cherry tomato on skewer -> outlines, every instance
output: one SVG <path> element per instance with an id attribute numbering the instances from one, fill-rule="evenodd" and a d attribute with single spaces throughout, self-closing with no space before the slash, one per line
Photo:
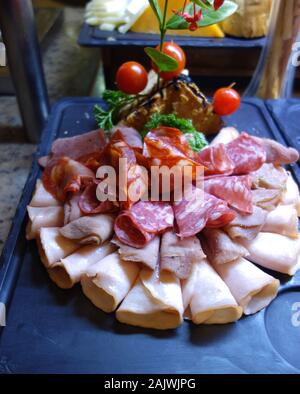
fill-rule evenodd
<path id="1" fill-rule="evenodd" d="M 118 70 L 116 76 L 116 83 L 119 90 L 127 94 L 137 94 L 144 90 L 148 82 L 148 75 L 145 69 L 139 62 L 130 61 L 121 65 Z"/>
<path id="2" fill-rule="evenodd" d="M 163 44 L 163 48 L 162 52 L 167 55 L 175 59 L 178 63 L 178 67 L 177 69 L 173 71 L 163 72 L 160 73 L 161 78 L 165 80 L 170 80 L 176 77 L 182 72 L 185 67 L 186 63 L 186 57 L 184 52 L 180 46 L 173 42 L 166 42 Z M 152 68 L 157 72 L 158 72 L 158 68 L 152 61 Z M 156 50 L 160 51 L 160 46 L 156 46 Z"/>
<path id="3" fill-rule="evenodd" d="M 240 107 L 241 99 L 240 95 L 239 94 L 236 90 L 231 87 L 224 87 L 226 88 L 221 88 L 216 91 L 214 95 L 213 103 L 214 107 L 214 111 L 219 115 L 221 116 L 225 116 L 229 115 L 233 113 Z"/>

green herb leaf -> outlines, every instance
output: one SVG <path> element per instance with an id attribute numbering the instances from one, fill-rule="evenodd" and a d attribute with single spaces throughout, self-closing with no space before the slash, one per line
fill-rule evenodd
<path id="1" fill-rule="evenodd" d="M 163 18 L 161 10 L 157 0 L 149 0 L 149 3 L 159 23 L 159 27 L 161 28 L 163 23 Z"/>
<path id="2" fill-rule="evenodd" d="M 222 21 L 230 16 L 237 10 L 238 6 L 233 2 L 229 0 L 226 0 L 222 6 L 216 11 L 212 8 L 203 8 L 202 19 L 198 22 L 198 26 L 201 27 L 209 26 L 213 24 L 218 23 Z M 166 27 L 171 30 L 183 30 L 188 29 L 189 25 L 183 18 L 177 15 L 173 15 L 168 21 Z M 193 14 L 193 4 L 189 4 L 186 8 L 186 12 Z M 196 6 L 197 11 L 202 7 Z"/>
<path id="3" fill-rule="evenodd" d="M 104 129 L 105 131 L 109 131 L 113 128 L 112 111 L 106 111 L 97 105 L 95 105 L 94 108 L 94 113 L 95 119 L 97 123 L 98 127 Z"/>
<path id="4" fill-rule="evenodd" d="M 177 60 L 159 51 L 154 48 L 148 47 L 144 49 L 146 53 L 156 65 L 158 67 L 159 71 L 165 71 L 163 72 L 173 71 L 177 69 L 178 68 L 178 64 Z"/>
<path id="5" fill-rule="evenodd" d="M 208 145 L 208 143 L 203 133 L 197 132 L 197 131 L 189 135 L 189 144 L 192 149 L 197 153 L 198 153 Z"/>

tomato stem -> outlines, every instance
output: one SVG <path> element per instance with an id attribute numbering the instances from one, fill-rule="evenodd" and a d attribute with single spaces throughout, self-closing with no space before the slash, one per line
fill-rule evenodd
<path id="1" fill-rule="evenodd" d="M 162 23 L 160 27 L 160 52 L 163 52 L 163 46 L 164 40 L 166 33 L 167 29 L 166 28 L 166 18 L 168 6 L 168 0 L 165 0 Z M 160 72 L 158 69 L 158 77 L 157 86 L 157 90 L 159 90 L 160 86 Z"/>

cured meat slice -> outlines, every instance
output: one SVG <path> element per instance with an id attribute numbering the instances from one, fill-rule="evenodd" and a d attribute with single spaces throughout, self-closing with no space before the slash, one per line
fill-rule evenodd
<path id="1" fill-rule="evenodd" d="M 252 200 L 253 204 L 259 207 L 268 211 L 273 211 L 280 202 L 282 198 L 282 191 L 277 189 L 270 189 L 258 188 L 260 189 L 252 190 Z"/>
<path id="2" fill-rule="evenodd" d="M 142 151 L 143 147 L 143 143 L 142 141 L 141 134 L 135 129 L 131 127 L 121 126 L 123 125 L 116 125 L 112 130 L 112 134 L 117 133 L 115 132 L 120 132 L 124 140 L 130 147 L 135 149 L 139 151 Z"/>
<path id="3" fill-rule="evenodd" d="M 298 216 L 300 216 L 300 198 L 298 186 L 290 173 L 288 171 L 288 177 L 286 185 L 286 191 L 283 193 L 281 203 L 283 205 L 293 205 L 297 211 Z"/>
<path id="4" fill-rule="evenodd" d="M 242 133 L 239 137 L 235 139 L 231 142 L 226 145 L 226 152 L 234 164 L 234 169 L 233 173 L 236 175 L 248 174 L 250 172 L 258 170 L 266 161 L 266 152 L 264 148 L 262 143 L 254 137 L 250 136 L 246 133 Z"/>
<path id="5" fill-rule="evenodd" d="M 243 242 L 243 244 L 248 250 L 250 254 L 247 258 L 251 261 L 263 267 L 289 275 L 294 275 L 300 266 L 299 252 L 300 252 L 300 239 L 293 239 L 274 233 L 264 233 L 262 232 L 252 241 Z"/>
<path id="6" fill-rule="evenodd" d="M 253 137 L 261 144 L 266 152 L 266 163 L 272 163 L 275 165 L 285 165 L 294 163 L 299 160 L 299 154 L 297 150 L 293 148 L 286 147 L 276 141 L 270 139 L 266 139 L 257 137 Z"/>
<path id="7" fill-rule="evenodd" d="M 102 214 L 90 216 L 83 216 L 73 221 L 61 228 L 60 233 L 66 238 L 74 240 L 83 245 L 86 244 L 94 244 L 99 245 L 110 239 L 113 235 L 114 217 L 110 215 Z"/>
<path id="8" fill-rule="evenodd" d="M 34 207 L 28 206 L 27 208 L 29 219 L 26 229 L 26 239 L 29 240 L 36 238 L 39 234 L 41 228 L 45 227 L 59 227 L 63 225 L 63 220 L 64 214 L 63 207 L 58 206 L 48 207 Z"/>
<path id="9" fill-rule="evenodd" d="M 288 176 L 284 168 L 280 167 L 276 167 L 270 163 L 264 163 L 260 169 L 256 171 L 251 173 L 252 184 L 252 188 L 256 189 L 260 188 L 271 189 L 285 190 Z"/>
<path id="10" fill-rule="evenodd" d="M 267 274 L 248 261 L 243 258 L 239 259 L 224 265 L 215 265 L 213 266 L 229 288 L 234 297 L 239 305 L 243 308 L 244 314 L 249 315 L 253 314 L 268 306 L 275 297 L 276 297 L 280 283 L 278 280 Z"/>
<path id="11" fill-rule="evenodd" d="M 96 191 L 98 183 L 94 181 L 94 182 L 88 185 L 83 192 L 80 197 L 79 202 L 79 206 L 82 212 L 86 214 L 109 213 L 115 212 L 119 209 L 119 205 L 117 201 L 99 201 L 97 198 Z"/>
<path id="12" fill-rule="evenodd" d="M 83 187 L 94 180 L 94 173 L 89 169 L 80 163 L 67 157 L 63 157 L 59 158 L 54 158 L 49 161 L 43 173 L 42 180 L 43 184 L 47 191 L 60 201 L 65 202 L 68 193 L 76 193 L 80 191 L 82 187 Z"/>
<path id="13" fill-rule="evenodd" d="M 230 223 L 224 227 L 225 232 L 229 235 L 231 239 L 236 240 L 244 239 L 246 240 L 250 240 L 254 239 L 261 230 L 264 225 L 268 212 L 254 205 L 253 209 L 253 213 L 248 215 L 237 214 L 236 218 Z"/>
<path id="14" fill-rule="evenodd" d="M 100 152 L 104 147 L 106 143 L 105 139 L 105 135 L 102 129 L 98 129 L 77 136 L 64 138 L 60 138 L 54 141 L 52 145 L 51 152 L 53 156 L 60 157 L 66 156 L 70 158 L 81 162 L 83 158 Z"/>
<path id="15" fill-rule="evenodd" d="M 222 143 L 223 144 L 227 144 L 240 136 L 238 130 L 233 127 L 223 127 L 212 141 L 210 145 L 212 146 L 215 145 Z"/>
<path id="16" fill-rule="evenodd" d="M 183 200 L 176 202 L 174 202 L 173 207 L 178 230 L 178 235 L 183 238 L 195 235 L 201 231 L 205 226 L 213 228 L 222 227 L 232 221 L 237 214 L 227 206 L 227 203 L 199 189 L 192 187 L 185 195 Z"/>
<path id="17" fill-rule="evenodd" d="M 244 176 L 218 177 L 211 178 L 204 181 L 204 188 L 206 192 L 225 201 L 232 207 L 242 212 L 247 213 L 252 213 L 253 211 L 252 199 L 251 184 L 251 178 L 248 174 Z"/>
<path id="18" fill-rule="evenodd" d="M 47 269 L 52 266 L 63 258 L 69 255 L 79 248 L 79 245 L 73 241 L 65 238 L 60 234 L 60 228 L 42 228 L 40 231 L 39 237 L 37 241 L 38 248 L 41 260 Z"/>
<path id="19" fill-rule="evenodd" d="M 164 233 L 162 237 L 160 255 L 160 260 L 161 270 L 169 271 L 175 274 L 179 279 L 183 279 L 188 278 L 191 272 L 192 268 L 194 262 L 200 258 L 204 258 L 205 256 L 202 250 L 199 239 L 195 236 L 181 239 L 171 230 Z"/>
<path id="20" fill-rule="evenodd" d="M 228 175 L 232 174 L 235 167 L 235 165 L 227 153 L 226 145 L 222 144 L 215 144 L 217 145 L 210 146 L 202 150 L 198 155 L 198 161 L 205 166 L 205 175 L 208 176 L 221 174 Z"/>
<path id="21" fill-rule="evenodd" d="M 136 263 L 121 260 L 120 255 L 116 252 L 113 253 L 108 255 L 101 260 L 87 268 L 86 272 L 81 279 L 81 284 L 83 292 L 95 306 L 107 313 L 113 312 L 129 292 L 135 281 L 140 269 Z"/>
<path id="22" fill-rule="evenodd" d="M 83 274 L 87 272 L 88 267 L 96 263 L 101 260 L 107 255 L 114 252 L 115 248 L 111 243 L 107 243 L 100 246 L 87 245 L 79 249 L 74 253 L 52 265 L 48 270 L 49 275 L 53 282 L 57 284 L 60 288 L 67 289 L 73 287 L 74 284 L 79 282 Z"/>
<path id="23" fill-rule="evenodd" d="M 61 204 L 62 203 L 55 198 L 54 198 L 52 194 L 47 191 L 44 187 L 42 182 L 39 178 L 36 182 L 35 189 L 31 200 L 29 205 L 33 207 L 41 207 L 60 206 Z"/>
<path id="24" fill-rule="evenodd" d="M 158 272 L 145 268 L 141 272 L 133 287 L 125 298 L 116 312 L 116 317 L 118 321 L 127 324 L 141 327 L 157 329 L 173 329 L 179 326 L 183 320 L 183 309 L 181 288 L 179 280 L 174 274 L 164 271 L 158 276 Z"/>
<path id="25" fill-rule="evenodd" d="M 225 264 L 244 256 L 246 256 L 250 253 L 241 245 L 231 240 L 227 234 L 221 230 L 217 229 L 204 229 L 202 233 L 202 241 L 203 249 L 209 261 L 215 264 Z"/>
<path id="26" fill-rule="evenodd" d="M 286 236 L 294 238 L 298 238 L 298 219 L 297 212 L 293 205 L 279 205 L 275 210 L 271 211 L 268 215 L 265 223 L 262 229 L 263 232 L 276 233 Z"/>
<path id="27" fill-rule="evenodd" d="M 192 321 L 196 324 L 223 324 L 233 322 L 240 318 L 243 310 L 237 303 L 227 286 L 217 273 L 205 259 L 195 264 L 195 268 L 192 274 L 187 280 L 183 282 L 182 287 L 183 298 L 185 305 L 188 303 L 190 307 L 191 317 Z"/>
<path id="28" fill-rule="evenodd" d="M 174 217 L 173 211 L 171 205 L 167 203 L 161 202 L 140 201 L 132 206 L 129 210 L 120 213 L 116 219 L 114 228 L 117 236 L 120 241 L 130 246 L 138 248 L 142 248 L 153 239 L 155 235 L 162 232 L 168 228 L 173 227 Z"/>
<path id="29" fill-rule="evenodd" d="M 71 195 L 69 199 L 65 201 L 64 206 L 64 225 L 65 225 L 77 219 L 83 215 L 83 213 L 80 208 L 79 205 L 80 198 L 81 196 L 81 192 Z"/>
<path id="30" fill-rule="evenodd" d="M 153 270 L 154 270 L 159 260 L 160 238 L 161 237 L 157 236 L 151 240 L 144 248 L 140 249 L 127 245 L 121 242 L 115 237 L 111 242 L 119 247 L 118 251 L 122 260 L 136 262 L 141 263 Z"/>

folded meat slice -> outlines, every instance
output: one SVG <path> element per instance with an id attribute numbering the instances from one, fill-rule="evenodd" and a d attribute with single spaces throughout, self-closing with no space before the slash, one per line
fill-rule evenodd
<path id="1" fill-rule="evenodd" d="M 60 234 L 60 228 L 57 227 L 53 228 L 41 228 L 39 236 L 37 242 L 39 252 L 42 263 L 48 268 L 55 264 L 63 258 L 69 255 L 79 248 L 79 245 L 73 241 L 65 238 Z"/>
<path id="2" fill-rule="evenodd" d="M 116 312 L 116 316 L 117 320 L 123 323 L 135 326 L 157 329 L 172 329 L 177 327 L 183 322 L 183 308 L 181 288 L 179 280 L 174 274 L 165 271 L 158 274 L 157 270 L 153 271 L 144 267 L 133 287 L 125 298 Z"/>
<path id="3" fill-rule="evenodd" d="M 252 241 L 243 242 L 243 245 L 248 249 L 249 253 L 247 259 L 263 267 L 293 276 L 300 267 L 299 255 L 300 249 L 300 239 L 293 239 L 274 233 L 259 233 L 257 237 Z"/>
<path id="4" fill-rule="evenodd" d="M 83 212 L 81 210 L 79 206 L 80 196 L 81 198 L 81 192 L 71 195 L 69 199 L 65 201 L 64 206 L 64 225 L 65 225 L 83 216 Z"/>
<path id="5" fill-rule="evenodd" d="M 218 229 L 210 229 L 206 228 L 208 229 L 204 229 L 201 235 L 203 249 L 206 254 L 209 261 L 215 264 L 225 264 L 237 259 L 241 257 L 247 256 L 249 253 L 243 246 L 236 242 L 232 241 L 230 237 L 223 231 Z"/>
<path id="6" fill-rule="evenodd" d="M 119 247 L 118 251 L 120 255 L 120 258 L 124 261 L 130 261 L 143 264 L 149 268 L 154 270 L 157 264 L 159 257 L 160 242 L 160 238 L 161 237 L 157 236 L 151 240 L 144 248 L 139 249 L 125 244 L 121 242 L 115 237 L 111 242 Z"/>
<path id="7" fill-rule="evenodd" d="M 243 310 L 237 303 L 227 286 L 210 264 L 206 259 L 196 263 L 192 274 L 182 285 L 183 298 L 185 306 L 189 304 L 192 321 L 196 324 L 223 324 L 233 322 L 240 318 Z"/>
<path id="8" fill-rule="evenodd" d="M 226 226 L 224 227 L 224 231 L 229 235 L 231 239 L 236 240 L 244 239 L 246 240 L 250 240 L 254 239 L 261 230 L 266 220 L 268 212 L 254 205 L 253 209 L 253 213 L 248 215 L 238 214 L 234 220 Z"/>
<path id="9" fill-rule="evenodd" d="M 254 137 L 257 141 L 261 143 L 263 147 L 266 152 L 266 163 L 272 163 L 275 165 L 284 165 L 291 164 L 297 162 L 299 158 L 299 154 L 297 150 L 293 148 L 286 147 L 276 141 L 269 139 Z"/>
<path id="10" fill-rule="evenodd" d="M 128 261 L 123 261 L 117 251 L 108 255 L 96 263 L 88 267 L 86 272 L 81 279 L 81 284 L 83 292 L 91 301 L 95 306 L 107 313 L 113 312 L 128 293 L 135 281 L 140 269 L 136 263 Z"/>
<path id="11" fill-rule="evenodd" d="M 125 141 L 130 147 L 135 149 L 139 151 L 142 151 L 143 147 L 143 143 L 141 135 L 137 130 L 131 127 L 127 127 L 122 125 L 116 125 L 112 130 L 112 135 L 117 132 L 119 131 L 122 135 Z"/>
<path id="12" fill-rule="evenodd" d="M 34 192 L 31 200 L 29 205 L 33 207 L 41 207 L 60 206 L 61 202 L 54 197 L 45 189 L 41 180 L 37 179 Z"/>
<path id="13" fill-rule="evenodd" d="M 223 127 L 209 145 L 214 145 L 222 143 L 222 144 L 226 144 L 230 142 L 239 137 L 239 133 L 238 130 L 233 127 Z"/>
<path id="14" fill-rule="evenodd" d="M 239 305 L 243 308 L 244 314 L 249 315 L 257 312 L 269 305 L 272 300 L 276 297 L 280 283 L 278 280 L 267 274 L 258 268 L 254 264 L 243 258 L 224 265 L 215 265 L 213 266 L 229 288 L 234 297 Z"/>
<path id="15" fill-rule="evenodd" d="M 285 193 L 283 193 L 281 201 L 281 204 L 286 205 L 293 205 L 297 211 L 298 216 L 300 216 L 300 200 L 299 189 L 297 184 L 290 173 L 288 171 L 288 177 L 286 185 L 286 189 Z"/>
<path id="16" fill-rule="evenodd" d="M 264 163 L 261 168 L 256 171 L 251 173 L 252 184 L 252 188 L 255 189 L 263 188 L 266 189 L 272 189 L 285 190 L 288 177 L 288 175 L 286 171 L 283 167 L 275 166 L 271 163 Z"/>
<path id="17" fill-rule="evenodd" d="M 63 225 L 63 221 L 64 213 L 63 207 L 59 206 L 47 207 L 36 207 L 28 206 L 27 209 L 29 220 L 26 229 L 26 239 L 29 240 L 36 238 L 39 234 L 41 228 L 46 227 L 59 227 Z"/>
<path id="18" fill-rule="evenodd" d="M 205 176 L 219 175 L 221 174 L 225 175 L 229 175 L 233 173 L 235 166 L 233 162 L 227 153 L 225 144 L 220 143 L 220 144 L 211 145 L 200 151 L 197 157 L 199 162 L 205 166 Z"/>
<path id="19" fill-rule="evenodd" d="M 260 189 L 252 190 L 252 200 L 253 204 L 265 210 L 270 211 L 271 211 L 276 208 L 280 202 L 282 198 L 282 191 L 277 189 L 272 189 L 258 188 Z"/>
<path id="20" fill-rule="evenodd" d="M 297 212 L 293 205 L 279 205 L 276 209 L 268 213 L 266 221 L 262 229 L 263 232 L 275 233 L 279 234 L 293 238 L 298 238 L 298 219 Z"/>
<path id="21" fill-rule="evenodd" d="M 83 245 L 88 244 L 92 244 L 99 245 L 103 243 L 111 238 L 113 234 L 114 218 L 112 215 L 100 214 L 99 215 L 89 216 L 83 216 L 77 219 L 61 228 L 60 233 L 65 237 L 72 240 L 76 240 L 78 243 Z"/>
<path id="22" fill-rule="evenodd" d="M 50 277 L 60 288 L 67 289 L 71 288 L 76 283 L 80 282 L 82 275 L 86 273 L 88 269 L 88 267 L 96 263 L 101 260 L 107 255 L 115 251 L 115 247 L 111 243 L 107 243 L 100 246 L 88 245 L 83 247 L 79 249 L 74 253 L 66 257 L 61 259 L 50 267 L 48 271 Z"/>
<path id="23" fill-rule="evenodd" d="M 169 271 L 173 273 L 180 279 L 184 279 L 190 276 L 193 263 L 200 258 L 204 258 L 205 256 L 201 247 L 199 239 L 194 236 L 180 239 L 172 230 L 163 234 L 162 237 L 160 253 L 160 258 L 161 270 Z"/>

